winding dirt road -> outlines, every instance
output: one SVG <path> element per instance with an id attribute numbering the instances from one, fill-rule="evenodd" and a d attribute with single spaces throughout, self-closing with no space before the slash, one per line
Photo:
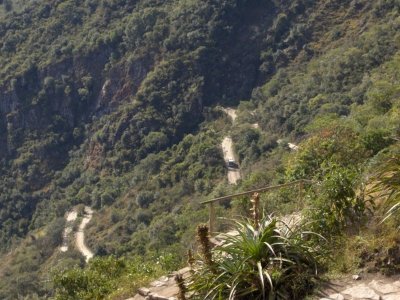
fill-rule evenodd
<path id="1" fill-rule="evenodd" d="M 85 234 L 84 232 L 85 228 L 90 221 L 93 214 L 93 210 L 89 207 L 87 205 L 84 209 L 84 215 L 82 220 L 75 235 L 75 245 L 78 250 L 85 258 L 87 263 L 94 255 L 92 251 L 86 246 L 85 241 Z M 66 223 L 65 228 L 63 234 L 63 242 L 60 248 L 60 252 L 67 252 L 69 248 L 69 244 L 70 242 L 69 238 L 73 230 L 74 224 L 77 219 L 78 215 L 76 208 L 74 208 L 65 215 Z"/>
<path id="2" fill-rule="evenodd" d="M 231 138 L 229 137 L 225 137 L 221 144 L 225 161 L 227 162 L 228 160 L 232 159 L 236 161 L 235 158 L 233 147 L 233 142 Z M 227 177 L 228 175 L 228 182 L 231 184 L 237 184 L 237 182 L 241 177 L 239 168 L 235 169 L 236 168 L 228 168 Z"/>
<path id="3" fill-rule="evenodd" d="M 85 258 L 86 262 L 88 262 L 94 255 L 92 251 L 86 246 L 85 241 L 84 229 L 90 221 L 92 217 L 93 213 L 93 211 L 90 207 L 86 206 L 85 209 L 85 214 L 79 226 L 78 230 L 76 234 L 76 246 L 77 248 Z"/>
<path id="4" fill-rule="evenodd" d="M 228 115 L 231 117 L 233 123 L 234 121 L 235 123 L 236 117 L 237 119 L 237 114 L 235 109 L 231 108 L 223 108 L 222 110 Z"/>
<path id="5" fill-rule="evenodd" d="M 231 137 L 227 136 L 223 139 L 221 145 L 225 162 L 227 162 L 232 159 L 232 160 L 237 161 L 233 146 L 233 142 Z M 238 180 L 242 179 L 241 178 L 240 169 L 238 168 L 228 168 L 227 176 L 229 184 L 237 184 Z M 236 110 L 231 108 L 223 108 L 222 110 L 228 115 L 229 115 L 232 120 L 233 124 L 234 123 L 237 117 Z"/>
<path id="6" fill-rule="evenodd" d="M 67 213 L 65 217 L 66 223 L 65 228 L 63 234 L 63 242 L 61 248 L 60 246 L 60 251 L 63 252 L 64 252 L 68 251 L 68 247 L 69 237 L 73 229 L 73 225 L 75 221 L 77 218 L 77 211 L 74 209 Z"/>

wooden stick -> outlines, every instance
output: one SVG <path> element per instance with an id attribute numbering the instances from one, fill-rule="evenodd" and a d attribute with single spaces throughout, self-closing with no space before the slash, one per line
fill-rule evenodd
<path id="1" fill-rule="evenodd" d="M 209 226 L 210 236 L 212 236 L 214 232 L 215 228 L 215 207 L 214 202 L 210 202 L 209 205 Z"/>
<path id="2" fill-rule="evenodd" d="M 299 180 L 279 185 L 271 186 L 270 186 L 249 191 L 247 191 L 239 193 L 221 197 L 201 202 L 199 203 L 203 204 L 207 204 L 215 202 L 233 198 L 247 195 L 256 193 L 260 193 L 276 189 L 278 189 L 290 186 L 296 185 L 300 183 L 312 183 L 315 181 L 303 179 Z"/>

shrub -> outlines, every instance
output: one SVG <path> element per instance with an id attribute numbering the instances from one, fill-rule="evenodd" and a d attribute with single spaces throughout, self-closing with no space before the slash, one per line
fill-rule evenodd
<path id="1" fill-rule="evenodd" d="M 78 88 L 78 93 L 80 97 L 81 100 L 83 101 L 87 101 L 89 99 L 90 93 L 88 89 L 86 88 L 80 88 L 79 90 Z"/>
<path id="2" fill-rule="evenodd" d="M 319 132 L 308 139 L 300 145 L 300 149 L 292 156 L 287 165 L 287 176 L 289 180 L 305 178 L 311 178 L 320 179 L 324 177 L 326 171 L 330 169 L 325 167 L 333 162 L 340 166 L 348 167 L 356 165 L 368 157 L 369 154 L 357 133 L 352 129 L 343 125 L 335 125 L 330 128 L 323 129 Z"/>
<path id="3" fill-rule="evenodd" d="M 147 208 L 155 199 L 155 194 L 149 191 L 142 191 L 137 195 L 136 200 L 137 205 L 141 207 L 142 208 Z"/>
<path id="4" fill-rule="evenodd" d="M 132 293 L 141 286 L 147 284 L 149 280 L 160 274 L 160 267 L 156 265 L 147 263 L 141 259 L 135 258 L 129 261 L 122 259 L 117 259 L 111 256 L 106 258 L 95 258 L 91 260 L 87 268 L 84 270 L 77 268 L 72 269 L 58 273 L 53 278 L 55 289 L 55 299 L 60 300 L 69 300 L 80 299 L 84 300 L 95 299 L 114 299 L 124 290 Z"/>
<path id="5" fill-rule="evenodd" d="M 146 210 L 139 210 L 136 215 L 136 220 L 138 223 L 142 223 L 146 225 L 149 225 L 152 219 L 152 216 L 150 212 Z"/>
<path id="6" fill-rule="evenodd" d="M 366 149 L 370 150 L 374 155 L 376 154 L 383 149 L 387 147 L 392 143 L 394 142 L 394 140 L 390 138 L 390 132 L 387 130 L 382 129 L 378 129 L 376 130 L 370 130 L 363 134 L 362 139 Z"/>
<path id="7" fill-rule="evenodd" d="M 385 202 L 383 203 L 383 207 L 386 211 L 384 221 L 395 216 L 399 215 L 400 207 L 400 160 L 399 151 L 397 148 L 397 153 L 395 153 L 389 158 L 384 161 L 381 165 L 376 172 L 373 177 L 376 183 L 371 191 L 373 196 L 378 197 L 385 199 Z"/>
<path id="8" fill-rule="evenodd" d="M 333 165 L 327 171 L 317 195 L 314 196 L 311 205 L 312 208 L 309 212 L 309 218 L 312 222 L 313 230 L 326 236 L 334 236 L 348 229 L 357 229 L 363 222 L 367 213 L 367 206 L 362 194 L 356 195 L 355 190 L 357 186 L 357 180 L 359 176 L 357 171 L 350 169 Z"/>
<path id="9" fill-rule="evenodd" d="M 114 200 L 114 199 L 111 193 L 110 193 L 106 191 L 107 192 L 104 192 L 101 196 L 101 206 L 103 207 L 111 204 Z"/>
<path id="10" fill-rule="evenodd" d="M 144 139 L 144 144 L 148 152 L 159 151 L 165 148 L 168 143 L 168 138 L 164 133 L 160 132 L 150 132 Z"/>

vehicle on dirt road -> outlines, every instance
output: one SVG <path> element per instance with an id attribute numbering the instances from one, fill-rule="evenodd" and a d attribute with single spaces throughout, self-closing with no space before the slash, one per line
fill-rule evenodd
<path id="1" fill-rule="evenodd" d="M 228 168 L 234 169 L 238 169 L 239 167 L 238 163 L 233 159 L 228 159 L 227 164 L 226 164 Z"/>

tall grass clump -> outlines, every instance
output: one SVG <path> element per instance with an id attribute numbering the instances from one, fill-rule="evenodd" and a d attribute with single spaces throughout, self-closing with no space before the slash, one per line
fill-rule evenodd
<path id="1" fill-rule="evenodd" d="M 384 200 L 382 204 L 383 209 L 385 210 L 383 222 L 390 218 L 398 221 L 400 213 L 400 152 L 397 148 L 397 151 L 392 156 L 382 163 L 375 174 L 374 173 L 375 184 L 371 192 L 378 198 Z"/>
<path id="2" fill-rule="evenodd" d="M 193 272 L 188 284 L 190 291 L 194 293 L 194 299 L 300 299 L 310 292 L 318 279 L 319 261 L 321 256 L 318 248 L 309 237 L 313 233 L 303 230 L 301 225 L 290 227 L 283 222 L 269 216 L 260 219 L 255 225 L 254 218 L 241 221 L 234 221 L 235 231 L 224 235 L 224 243 L 212 250 L 213 262 L 210 266 L 206 259 L 199 259 L 194 263 Z"/>

